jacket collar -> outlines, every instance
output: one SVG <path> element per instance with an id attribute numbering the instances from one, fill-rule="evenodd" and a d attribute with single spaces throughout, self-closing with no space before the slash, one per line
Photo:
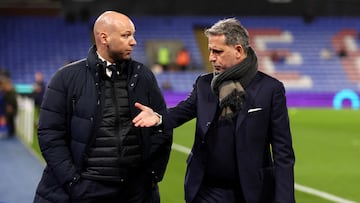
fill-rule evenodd
<path id="1" fill-rule="evenodd" d="M 98 57 L 96 53 L 96 49 L 97 50 L 95 45 L 94 45 L 89 49 L 86 63 L 87 67 L 93 75 L 95 75 L 97 70 L 103 68 L 103 63 Z"/>
<path id="2" fill-rule="evenodd" d="M 105 70 L 106 63 L 104 63 L 104 61 L 100 59 L 97 53 L 97 50 L 96 45 L 94 45 L 89 48 L 86 64 L 91 73 L 94 77 L 96 82 L 100 82 L 100 79 L 105 73 L 106 75 Z M 123 63 L 127 63 L 123 65 L 128 66 L 125 68 L 128 68 L 132 61 L 132 59 Z M 133 71 L 128 69 L 128 74 L 131 74 L 132 72 Z"/>

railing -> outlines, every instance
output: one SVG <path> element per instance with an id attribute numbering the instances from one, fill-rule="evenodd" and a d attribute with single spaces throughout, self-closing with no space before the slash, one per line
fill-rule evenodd
<path id="1" fill-rule="evenodd" d="M 19 137 L 29 146 L 33 144 L 34 136 L 34 123 L 35 125 L 34 118 L 35 113 L 34 115 L 35 110 L 34 103 L 33 99 L 28 97 L 19 95 L 17 99 L 18 103 L 18 113 L 16 117 L 16 132 Z"/>

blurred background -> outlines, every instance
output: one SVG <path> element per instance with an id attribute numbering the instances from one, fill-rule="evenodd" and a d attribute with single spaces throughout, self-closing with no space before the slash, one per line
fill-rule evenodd
<path id="1" fill-rule="evenodd" d="M 132 57 L 152 69 L 164 94 L 168 106 L 172 106 L 184 99 L 191 90 L 193 82 L 199 74 L 213 71 L 208 60 L 207 40 L 203 34 L 204 30 L 220 19 L 227 17 L 237 17 L 249 31 L 252 45 L 259 57 L 259 69 L 281 80 L 285 85 L 297 161 L 295 169 L 296 179 L 297 202 L 360 202 L 360 170 L 359 166 L 360 144 L 360 51 L 360 0 L 224 0 L 220 1 L 208 0 L 151 0 L 0 0 L 0 163 L 0 203 L 9 202 L 31 202 L 44 163 L 39 152 L 36 135 L 38 111 L 44 89 L 53 74 L 63 65 L 85 57 L 92 43 L 92 25 L 97 16 L 105 10 L 115 10 L 128 15 L 135 23 L 137 44 Z M 187 151 L 175 146 L 191 148 L 193 136 L 193 121 L 176 130 L 173 150 L 168 170 L 163 182 L 162 202 L 183 202 L 183 181 Z M 10 177 L 8 173 L 22 174 L 22 179 Z M 12 110 L 10 119 L 6 115 L 9 104 Z M 10 131 L 13 118 L 15 128 L 14 134 Z M 28 193 L 18 193 L 22 187 Z M 14 96 L 17 104 L 15 108 L 14 104 Z M 11 164 L 18 159 L 15 166 Z M 10 192 L 13 187 L 16 193 Z"/>

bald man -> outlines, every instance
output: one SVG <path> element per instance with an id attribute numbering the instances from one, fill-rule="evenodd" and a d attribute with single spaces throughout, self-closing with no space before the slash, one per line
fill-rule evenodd
<path id="1" fill-rule="evenodd" d="M 147 67 L 131 58 L 131 53 L 136 45 L 134 24 L 126 15 L 112 11 L 108 11 L 101 14 L 95 22 L 94 27 L 94 34 L 95 44 L 90 49 L 86 58 L 60 68 L 51 79 L 48 85 L 40 112 L 38 131 L 38 138 L 42 154 L 47 164 L 37 189 L 34 202 L 76 202 L 137 203 L 160 202 L 157 183 L 162 180 L 168 162 L 172 139 L 172 131 L 164 131 L 161 116 L 165 114 L 166 106 L 163 96 L 152 72 Z M 132 123 L 132 119 L 140 112 L 134 105 L 136 101 L 146 104 L 159 113 L 156 125 L 149 128 L 135 127 Z"/>

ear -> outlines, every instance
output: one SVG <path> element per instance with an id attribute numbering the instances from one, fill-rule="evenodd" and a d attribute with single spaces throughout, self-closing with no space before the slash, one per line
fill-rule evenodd
<path id="1" fill-rule="evenodd" d="M 108 38 L 107 40 L 108 37 L 106 33 L 103 32 L 99 34 L 100 36 L 100 40 L 102 44 L 107 44 Z"/>
<path id="2" fill-rule="evenodd" d="M 236 56 L 239 58 L 240 58 L 244 57 L 246 53 L 245 54 L 244 50 L 240 44 L 236 45 L 235 44 L 235 48 L 234 46 L 236 52 Z"/>

